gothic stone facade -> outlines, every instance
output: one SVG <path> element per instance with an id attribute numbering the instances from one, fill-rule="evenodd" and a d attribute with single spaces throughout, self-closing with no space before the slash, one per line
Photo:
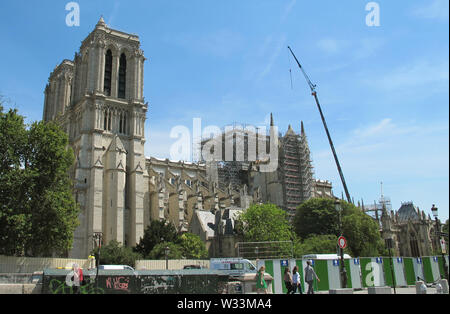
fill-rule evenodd
<path id="1" fill-rule="evenodd" d="M 144 102 L 143 91 L 143 72 L 145 59 L 137 36 L 110 29 L 101 18 L 93 31 L 83 42 L 73 61 L 65 60 L 51 73 L 48 84 L 45 90 L 44 121 L 56 121 L 69 134 L 69 142 L 75 153 L 76 161 L 71 174 L 75 184 L 75 195 L 81 209 L 79 217 L 80 225 L 74 236 L 74 248 L 69 255 L 75 257 L 86 257 L 94 246 L 92 235 L 96 232 L 102 232 L 104 243 L 114 240 L 126 244 L 135 244 L 143 235 L 145 224 L 144 213 L 149 211 L 148 204 L 148 175 L 145 170 L 146 161 L 144 154 L 144 125 L 148 105 Z"/>
<path id="2" fill-rule="evenodd" d="M 103 244 L 115 240 L 127 246 L 133 246 L 140 241 L 151 219 L 167 219 L 181 231 L 186 231 L 195 210 L 217 210 L 231 204 L 240 204 L 242 200 L 248 200 L 249 196 L 244 196 L 240 190 L 222 190 L 206 181 L 206 166 L 146 158 L 144 154 L 144 127 L 148 105 L 144 100 L 143 91 L 144 56 L 138 36 L 110 29 L 101 18 L 95 28 L 82 43 L 80 50 L 75 55 L 74 60 L 65 60 L 51 72 L 45 91 L 43 121 L 56 121 L 69 135 L 69 142 L 76 156 L 76 161 L 71 171 L 71 176 L 74 182 L 74 193 L 81 210 L 79 217 L 80 225 L 74 235 L 74 247 L 68 256 L 78 258 L 86 258 L 95 246 L 93 235 L 97 232 L 103 233 Z"/>
<path id="3" fill-rule="evenodd" d="M 384 210 L 381 217 L 381 234 L 384 239 L 393 239 L 393 245 L 394 255 L 410 257 L 429 256 L 433 254 L 433 250 L 439 250 L 439 243 L 436 243 L 435 230 L 435 223 L 430 216 L 421 211 L 410 202 L 404 202 L 397 212 Z"/>

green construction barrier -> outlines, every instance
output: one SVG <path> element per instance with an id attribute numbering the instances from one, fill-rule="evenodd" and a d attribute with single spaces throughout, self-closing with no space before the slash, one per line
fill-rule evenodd
<path id="1" fill-rule="evenodd" d="M 350 270 L 351 286 L 354 289 L 362 289 L 361 278 L 360 263 L 360 259 L 358 258 L 351 258 L 353 259 L 349 260 L 350 266 Z"/>
<path id="2" fill-rule="evenodd" d="M 404 269 L 405 273 L 406 281 L 408 285 L 415 285 L 416 279 L 413 262 L 413 259 L 411 258 L 405 257 L 404 259 L 403 257 L 404 265 Z"/>
<path id="3" fill-rule="evenodd" d="M 360 258 L 361 272 L 362 278 L 362 286 L 366 288 L 369 287 L 367 283 L 367 279 L 366 281 L 365 278 L 370 275 L 371 270 L 368 269 L 367 265 L 371 263 L 372 262 L 371 258 Z"/>
<path id="4" fill-rule="evenodd" d="M 266 273 L 268 273 L 274 278 L 275 278 L 274 274 L 273 261 L 271 260 L 266 260 L 265 263 L 265 269 Z M 275 291 L 275 280 L 273 280 L 272 283 L 272 291 Z"/>
<path id="5" fill-rule="evenodd" d="M 98 282 L 95 281 L 96 275 L 96 271 L 84 271 L 84 277 L 85 281 L 79 289 L 79 294 L 209 294 L 220 293 L 226 286 L 230 276 L 225 275 L 219 271 L 212 271 L 207 269 L 201 270 L 155 271 L 137 271 L 135 272 L 126 270 L 116 271 L 99 270 Z M 62 270 L 46 269 L 43 274 L 42 285 L 42 294 L 72 294 L 76 292 L 71 283 L 71 275 L 69 270 Z"/>
<path id="6" fill-rule="evenodd" d="M 427 283 L 433 283 L 434 281 L 432 269 L 431 262 L 430 258 L 424 257 L 423 259 L 422 257 L 423 264 L 424 278 Z"/>
<path id="7" fill-rule="evenodd" d="M 350 263 L 353 263 L 353 260 L 347 260 L 349 259 L 345 260 L 344 259 L 345 270 L 346 268 L 347 280 L 347 288 L 353 288 L 351 272 Z"/>
<path id="8" fill-rule="evenodd" d="M 284 278 L 284 272 L 285 268 L 289 268 L 290 271 L 290 269 L 288 265 L 287 267 L 283 267 L 281 268 L 282 272 L 282 293 L 285 294 L 287 293 L 287 288 L 285 287 Z"/>
<path id="9" fill-rule="evenodd" d="M 392 276 L 393 272 L 394 272 L 393 267 L 393 262 L 391 258 L 383 258 L 383 269 L 385 277 L 385 282 L 386 286 L 390 286 L 390 287 L 394 286 L 394 280 Z"/>
<path id="10" fill-rule="evenodd" d="M 441 278 L 445 278 L 445 275 L 444 262 L 443 262 L 444 260 L 442 256 L 439 256 L 438 259 L 439 268 L 440 276 Z M 447 270 L 449 266 L 447 263 Z"/>
<path id="11" fill-rule="evenodd" d="M 303 265 L 304 265 L 302 260 L 298 260 L 297 259 L 296 264 L 299 270 L 299 272 L 301 279 L 301 287 L 302 293 L 305 293 L 306 289 L 305 287 L 304 274 L 304 269 Z"/>
<path id="12" fill-rule="evenodd" d="M 314 268 L 316 273 L 320 280 L 321 281 L 317 283 L 317 290 L 320 291 L 328 291 L 329 289 L 328 267 L 328 263 L 327 260 L 315 260 L 314 263 Z"/>

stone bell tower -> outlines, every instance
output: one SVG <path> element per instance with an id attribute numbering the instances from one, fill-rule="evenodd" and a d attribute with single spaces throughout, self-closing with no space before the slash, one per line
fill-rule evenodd
<path id="1" fill-rule="evenodd" d="M 143 73 L 145 60 L 138 36 L 109 28 L 101 18 L 94 29 L 83 42 L 73 61 L 65 60 L 51 74 L 45 92 L 44 121 L 57 121 L 66 131 L 77 159 L 71 173 L 75 186 L 75 197 L 81 208 L 81 212 L 79 216 L 80 224 L 74 235 L 74 247 L 69 256 L 76 258 L 86 258 L 94 247 L 93 236 L 94 232 L 102 232 L 104 244 L 114 240 L 128 246 L 134 246 L 144 234 L 144 211 L 150 211 L 143 198 L 148 197 L 148 176 L 145 166 L 144 143 L 144 127 L 148 105 L 144 102 L 143 91 Z"/>

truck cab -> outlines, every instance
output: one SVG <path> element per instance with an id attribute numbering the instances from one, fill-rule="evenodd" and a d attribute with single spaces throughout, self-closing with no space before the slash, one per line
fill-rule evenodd
<path id="1" fill-rule="evenodd" d="M 257 269 L 253 263 L 246 259 L 236 258 L 214 258 L 210 260 L 210 269 L 223 271 L 223 272 L 233 276 L 240 276 L 246 273 L 256 273 Z"/>

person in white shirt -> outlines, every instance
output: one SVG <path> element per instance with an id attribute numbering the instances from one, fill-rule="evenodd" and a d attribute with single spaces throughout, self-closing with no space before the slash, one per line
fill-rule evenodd
<path id="1" fill-rule="evenodd" d="M 298 268 L 296 265 L 293 269 L 293 290 L 292 294 L 295 294 L 297 291 L 298 289 L 299 293 L 299 294 L 303 294 L 301 284 L 301 278 L 299 273 L 298 272 Z"/>

